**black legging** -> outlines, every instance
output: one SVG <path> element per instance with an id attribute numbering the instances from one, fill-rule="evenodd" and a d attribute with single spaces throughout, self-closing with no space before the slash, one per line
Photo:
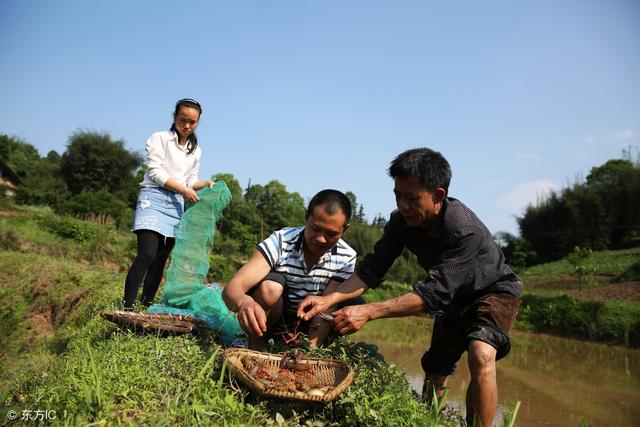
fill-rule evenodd
<path id="1" fill-rule="evenodd" d="M 141 230 L 136 232 L 137 236 L 137 240 L 138 254 L 130 268 L 125 281 L 124 298 L 124 308 L 132 308 L 135 303 L 139 286 L 144 278 L 144 282 L 142 296 L 142 303 L 146 308 L 152 303 L 161 281 L 166 261 L 175 243 L 175 238 L 168 238 L 154 231 L 148 230 Z"/>

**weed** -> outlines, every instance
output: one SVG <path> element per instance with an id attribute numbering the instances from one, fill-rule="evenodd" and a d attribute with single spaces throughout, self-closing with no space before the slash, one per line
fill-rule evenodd
<path id="1" fill-rule="evenodd" d="M 572 265 L 575 275 L 577 276 L 580 287 L 587 285 L 593 285 L 594 283 L 593 277 L 598 269 L 593 260 L 593 251 L 587 248 L 583 248 L 576 246 L 571 254 L 567 258 L 568 262 Z"/>
<path id="2" fill-rule="evenodd" d="M 513 409 L 511 410 L 505 410 L 504 414 L 503 415 L 503 422 L 505 427 L 512 427 L 515 425 L 515 421 L 517 417 L 517 415 L 521 405 L 521 401 L 517 401 Z"/>
<path id="3" fill-rule="evenodd" d="M 0 249 L 4 250 L 17 251 L 21 249 L 22 244 L 22 240 L 18 234 L 13 230 L 0 230 Z"/>

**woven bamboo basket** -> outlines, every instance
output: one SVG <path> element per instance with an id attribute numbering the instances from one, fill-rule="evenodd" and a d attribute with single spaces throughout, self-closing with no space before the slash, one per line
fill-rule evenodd
<path id="1" fill-rule="evenodd" d="M 122 327 L 139 330 L 148 331 L 159 331 L 180 334 L 195 332 L 199 327 L 199 321 L 191 317 L 181 315 L 157 314 L 123 311 L 114 311 L 112 312 L 104 312 L 100 313 L 101 317 L 114 323 Z"/>
<path id="2" fill-rule="evenodd" d="M 248 388 L 259 395 L 281 399 L 312 403 L 327 404 L 345 390 L 352 383 L 354 376 L 354 370 L 343 362 L 338 360 L 319 358 L 304 358 L 297 363 L 295 371 L 299 370 L 299 374 L 292 375 L 300 375 L 301 381 L 306 381 L 308 386 L 316 391 L 321 388 L 329 389 L 322 395 L 315 395 L 308 392 L 287 388 L 283 383 L 278 383 L 277 379 L 282 377 L 282 354 L 271 354 L 244 349 L 232 348 L 226 350 L 224 354 L 230 371 Z M 255 370 L 256 365 L 267 372 L 271 372 L 276 381 L 265 380 L 256 377 L 250 371 Z"/>

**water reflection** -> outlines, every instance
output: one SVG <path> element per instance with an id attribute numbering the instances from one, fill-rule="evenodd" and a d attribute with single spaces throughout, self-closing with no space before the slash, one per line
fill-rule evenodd
<path id="1" fill-rule="evenodd" d="M 512 336 L 512 350 L 510 355 L 498 363 L 498 381 L 501 407 L 513 407 L 514 402 L 518 400 L 522 402 L 517 421 L 518 426 L 563 425 L 579 425 L 586 422 L 591 426 L 631 426 L 640 425 L 640 351 L 555 337 L 515 332 Z M 364 329 L 353 336 L 353 341 L 364 341 L 376 344 L 388 362 L 396 365 L 407 374 L 407 378 L 414 389 L 420 390 L 423 378 L 420 359 L 430 340 L 432 321 L 426 318 L 413 317 L 401 319 L 385 319 L 370 323 Z M 450 380 L 449 404 L 461 407 L 469 380 L 469 374 L 465 355 Z"/>

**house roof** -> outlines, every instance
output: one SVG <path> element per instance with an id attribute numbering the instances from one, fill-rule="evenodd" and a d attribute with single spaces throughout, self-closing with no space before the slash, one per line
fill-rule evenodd
<path id="1" fill-rule="evenodd" d="M 15 185 L 22 184 L 22 180 L 4 160 L 0 157 L 0 170 L 2 179 L 10 182 Z"/>

